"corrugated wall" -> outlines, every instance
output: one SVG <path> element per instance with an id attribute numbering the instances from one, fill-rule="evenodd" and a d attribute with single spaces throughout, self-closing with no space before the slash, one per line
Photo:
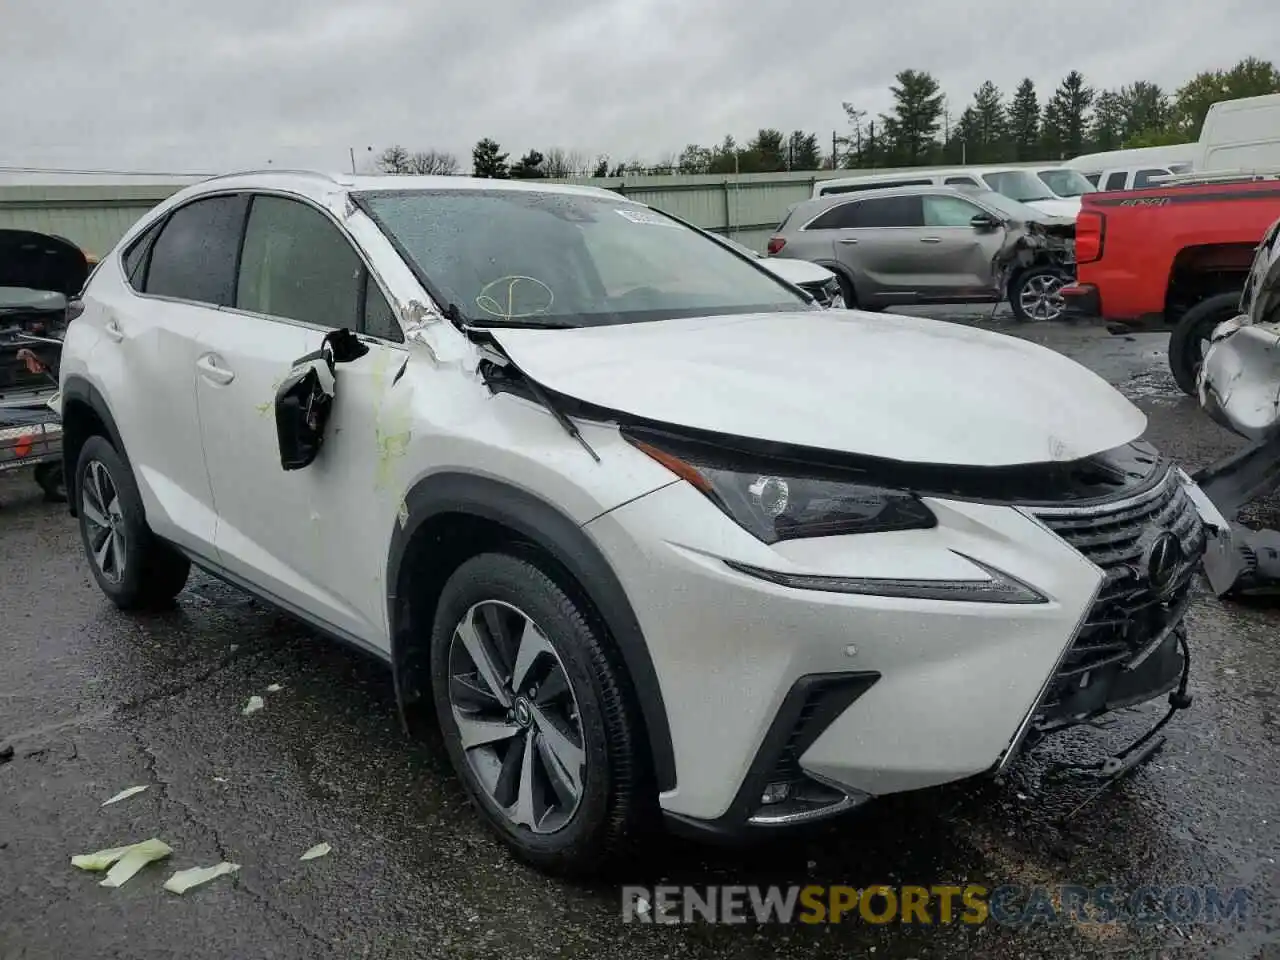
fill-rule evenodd
<path id="1" fill-rule="evenodd" d="M 128 185 L 120 186 L 0 186 L 0 229 L 25 229 L 66 237 L 93 256 L 103 256 L 140 216 L 181 187 L 177 185 Z"/>
<path id="2" fill-rule="evenodd" d="M 816 180 L 853 174 L 844 170 L 760 174 L 603 178 L 566 181 L 604 187 L 666 211 L 706 229 L 725 234 L 760 251 L 790 205 L 809 198 Z M 179 189 L 181 184 L 157 184 L 44 186 L 0 185 L 0 227 L 29 229 L 65 236 L 93 255 L 103 256 L 144 212 Z M 876 170 L 877 175 L 895 170 Z"/>

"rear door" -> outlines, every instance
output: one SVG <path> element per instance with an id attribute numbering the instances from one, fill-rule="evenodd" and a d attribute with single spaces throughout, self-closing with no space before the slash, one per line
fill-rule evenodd
<path id="1" fill-rule="evenodd" d="M 922 196 L 925 227 L 922 242 L 931 248 L 926 273 L 920 279 L 923 295 L 929 299 L 947 301 L 985 299 L 996 295 L 995 276 L 992 264 L 1004 241 L 1005 228 L 983 231 L 972 226 L 973 217 L 990 213 L 967 199 L 947 194 Z"/>
<path id="2" fill-rule="evenodd" d="M 216 537 L 219 560 L 230 573 L 246 578 L 281 601 L 372 647 L 386 648 L 385 591 L 381 578 L 395 510 L 389 490 L 388 465 L 406 428 L 386 401 L 396 374 L 407 360 L 401 331 L 386 298 L 351 241 L 329 213 L 299 198 L 257 193 L 249 210 L 233 305 L 203 331 L 197 389 L 206 460 L 219 514 Z M 285 472 L 281 466 L 274 414 L 275 391 L 298 358 L 320 349 L 325 334 L 341 327 L 364 332 L 369 354 L 337 368 L 336 398 L 319 458 L 305 469 Z"/>
<path id="3" fill-rule="evenodd" d="M 122 256 L 123 282 L 96 284 L 84 307 L 102 327 L 95 365 L 108 382 L 106 393 L 141 492 L 149 524 L 158 535 L 204 556 L 212 553 L 216 514 L 202 449 L 195 387 L 200 332 L 220 318 L 220 307 L 230 303 L 234 294 L 235 259 L 248 200 L 243 194 L 201 197 L 176 209 L 140 237 Z"/>
<path id="4" fill-rule="evenodd" d="M 891 197 L 878 197 L 855 200 L 830 209 L 813 221 L 806 229 L 830 232 L 836 260 L 853 274 L 856 293 L 861 301 L 879 304 L 918 302 L 927 283 L 932 245 L 924 241 L 923 207 L 920 194 Z"/>

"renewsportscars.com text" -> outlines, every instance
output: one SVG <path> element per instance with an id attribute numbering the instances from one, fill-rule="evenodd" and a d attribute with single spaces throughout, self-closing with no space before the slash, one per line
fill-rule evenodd
<path id="1" fill-rule="evenodd" d="M 1211 886 L 1147 886 L 1125 891 L 1113 886 L 1092 887 L 1068 885 L 1038 887 L 939 884 L 930 886 L 746 886 L 625 886 L 622 891 L 622 920 L 634 923 L 773 923 L 964 924 L 975 925 L 993 922 L 1001 925 L 1142 923 L 1215 924 L 1243 921 L 1249 906 L 1249 892 L 1243 888 L 1219 888 Z"/>

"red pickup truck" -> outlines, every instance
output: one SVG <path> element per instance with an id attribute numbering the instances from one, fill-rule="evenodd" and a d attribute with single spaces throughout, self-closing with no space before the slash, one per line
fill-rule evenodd
<path id="1" fill-rule="evenodd" d="M 1234 316 L 1255 249 L 1269 226 L 1280 216 L 1280 178 L 1217 181 L 1208 176 L 1202 180 L 1120 192 L 1084 194 L 1076 228 L 1077 280 L 1061 291 L 1070 315 L 1102 316 L 1112 333 L 1171 329 L 1170 364 L 1176 380 L 1185 391 L 1192 394 L 1203 345 L 1217 323 Z"/>

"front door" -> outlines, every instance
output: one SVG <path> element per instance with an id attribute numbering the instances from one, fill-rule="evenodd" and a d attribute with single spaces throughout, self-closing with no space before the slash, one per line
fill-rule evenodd
<path id="1" fill-rule="evenodd" d="M 975 216 L 991 214 L 973 202 L 953 195 L 937 194 L 922 197 L 925 228 L 921 241 L 931 249 L 925 295 L 929 299 L 941 302 L 952 302 L 998 298 L 997 279 L 993 263 L 1004 242 L 1005 232 L 1003 227 L 984 231 L 974 227 L 971 222 Z"/>
<path id="2" fill-rule="evenodd" d="M 394 340 L 403 338 L 385 299 L 348 237 L 327 213 L 298 199 L 258 194 L 249 211 L 233 308 L 203 335 L 197 390 L 205 454 L 219 515 L 216 540 L 220 562 L 231 572 L 252 581 L 280 599 L 366 645 L 388 650 L 382 571 L 397 504 L 380 474 L 380 445 L 387 437 L 385 397 L 408 352 Z M 281 466 L 274 415 L 276 389 L 298 359 L 319 349 L 326 332 L 342 327 L 364 332 L 369 353 L 337 369 L 336 399 L 319 458 L 303 470 L 285 471 Z"/>

